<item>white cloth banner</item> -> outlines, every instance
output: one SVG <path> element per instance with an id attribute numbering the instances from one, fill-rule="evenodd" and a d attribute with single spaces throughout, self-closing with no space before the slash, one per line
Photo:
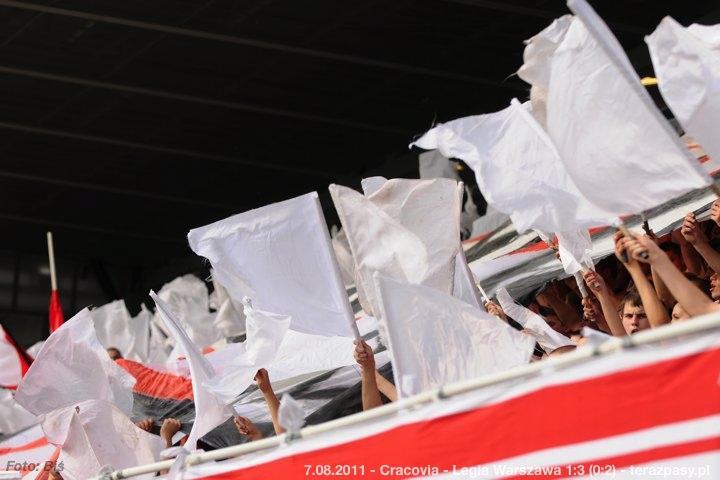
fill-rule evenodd
<path id="1" fill-rule="evenodd" d="M 31 366 L 18 388 L 15 400 L 27 410 L 36 415 L 43 414 L 87 400 L 103 400 L 114 404 L 122 411 L 129 414 L 132 410 L 133 402 L 132 389 L 135 383 L 135 379 L 111 360 L 95 334 L 92 316 L 88 309 L 83 309 L 54 332 L 46 341 L 40 353 Z"/>
<path id="2" fill-rule="evenodd" d="M 49 443 L 63 448 L 57 463 L 62 462 L 63 468 L 61 474 L 65 480 L 85 480 L 97 474 L 103 466 L 110 465 L 114 469 L 128 468 L 156 461 L 163 447 L 163 443 L 159 436 L 151 434 L 140 429 L 122 412 L 112 404 L 101 400 L 88 400 L 79 404 L 55 411 L 45 416 L 42 426 Z M 152 478 L 154 473 L 143 475 L 137 478 Z"/>
<path id="3" fill-rule="evenodd" d="M 558 348 L 565 346 L 575 346 L 575 343 L 565 336 L 554 330 L 545 322 L 543 318 L 530 310 L 517 303 L 509 294 L 505 288 L 499 288 L 496 293 L 496 297 L 506 315 L 510 317 L 522 326 L 524 330 L 531 334 L 540 345 L 548 354 Z"/>
<path id="4" fill-rule="evenodd" d="M 0 386 L 11 387 L 16 387 L 20 382 L 22 378 L 22 364 L 18 352 L 8 336 L 0 324 Z"/>
<path id="5" fill-rule="evenodd" d="M 474 171 L 478 185 L 486 200 L 500 211 L 509 215 L 517 231 L 521 233 L 531 228 L 537 228 L 548 231 L 572 230 L 582 226 L 588 227 L 609 222 L 611 215 L 587 201 L 568 174 L 553 143 L 528 110 L 529 104 L 521 104 L 514 98 L 510 106 L 500 112 L 463 118 L 438 125 L 429 131 L 413 144 L 426 149 L 438 149 L 446 155 L 464 160 Z"/>
<path id="6" fill-rule="evenodd" d="M 376 271 L 399 280 L 431 286 L 448 294 L 452 293 L 455 256 L 460 249 L 459 240 L 460 236 L 459 227 L 460 203 L 456 182 L 448 179 L 417 180 L 391 179 L 367 198 L 352 189 L 332 184 L 329 189 L 348 240 L 356 268 L 359 300 L 365 312 L 372 315 L 375 310 L 376 304 L 372 275 Z"/>
<path id="7" fill-rule="evenodd" d="M 186 356 L 192 382 L 193 398 L 195 409 L 195 419 L 186 444 L 186 448 L 191 451 L 195 449 L 197 440 L 232 416 L 232 410 L 204 386 L 215 374 L 213 368 L 203 355 L 198 347 L 194 344 L 173 314 L 167 304 L 151 291 L 150 296 L 156 302 L 157 312 L 165 323 L 167 329 L 175 338 L 177 344 L 181 346 Z"/>
<path id="8" fill-rule="evenodd" d="M 585 269 L 592 269 L 594 265 L 592 258 L 592 241 L 588 229 L 579 230 L 557 233 L 559 255 L 564 269 L 567 274 L 572 275 Z"/>
<path id="9" fill-rule="evenodd" d="M 214 269 L 214 278 L 225 287 L 232 298 L 239 300 L 248 296 L 256 308 L 292 317 L 291 329 L 314 334 L 352 336 L 353 316 L 336 260 L 333 254 L 329 235 L 316 193 L 312 193 L 246 212 L 189 232 L 188 237 L 191 248 L 199 255 L 209 259 Z"/>
<path id="10" fill-rule="evenodd" d="M 176 278 L 163 286 L 157 294 L 166 304 L 184 328 L 193 342 L 202 348 L 211 345 L 220 339 L 220 332 L 214 327 L 215 314 L 211 314 L 209 310 L 209 297 L 207 287 L 201 279 L 191 274 L 189 274 Z M 164 323 L 157 312 L 152 320 L 160 329 L 164 329 Z M 165 332 L 167 336 L 172 338 L 169 332 Z"/>
<path id="11" fill-rule="evenodd" d="M 720 37 L 720 25 L 706 26 L 694 25 L 687 29 L 670 17 L 665 17 L 653 33 L 645 38 L 658 80 L 658 88 L 676 118 L 687 132 L 693 136 L 716 164 L 720 161 L 720 135 L 717 128 L 720 123 L 720 49 L 712 42 Z"/>
<path id="12" fill-rule="evenodd" d="M 0 388 L 0 434 L 7 436 L 27 428 L 38 423 L 36 416 L 26 410 L 15 401 L 12 390 Z"/>
<path id="13" fill-rule="evenodd" d="M 484 311 L 484 307 L 479 294 L 473 275 L 468 266 L 464 252 L 462 250 L 456 255 L 453 288 L 452 296 Z"/>
<path id="14" fill-rule="evenodd" d="M 376 274 L 383 309 L 382 322 L 386 324 L 390 352 L 392 357 L 393 372 L 400 397 L 407 397 L 451 383 L 502 371 L 528 362 L 533 352 L 535 339 L 514 329 L 497 318 L 433 288 L 400 282 Z"/>
<path id="15" fill-rule="evenodd" d="M 148 353 L 150 332 L 149 322 L 150 318 L 145 310 L 136 317 L 132 319 L 123 299 L 118 300 L 96 308 L 90 312 L 94 322 L 96 334 L 101 344 L 106 348 L 113 347 L 119 349 L 123 357 L 135 361 L 146 362 Z"/>
<path id="16" fill-rule="evenodd" d="M 258 369 L 269 367 L 275 358 L 291 322 L 290 316 L 279 315 L 254 309 L 246 298 L 244 308 L 244 315 L 246 319 L 247 335 L 245 342 L 228 346 L 216 353 L 213 361 L 207 360 L 213 365 L 216 375 L 205 382 L 204 386 L 227 404 L 231 404 L 251 384 Z"/>
<path id="17" fill-rule="evenodd" d="M 573 19 L 561 43 L 551 56 L 550 82 L 547 94 L 547 131 L 555 144 L 568 173 L 584 196 L 594 204 L 615 215 L 637 213 L 678 197 L 689 191 L 707 186 L 711 183 L 711 179 L 689 152 L 656 107 L 640 82 L 618 42 L 592 9 L 583 0 L 570 0 L 569 7 L 584 17 Z M 573 228 L 556 228 L 549 231 L 565 231 Z"/>

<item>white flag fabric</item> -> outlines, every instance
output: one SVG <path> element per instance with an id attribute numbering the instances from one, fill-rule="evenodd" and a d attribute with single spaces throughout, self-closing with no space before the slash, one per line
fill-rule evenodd
<path id="1" fill-rule="evenodd" d="M 103 400 L 114 404 L 122 411 L 129 414 L 132 410 L 133 402 L 132 389 L 136 380 L 128 373 L 111 360 L 95 334 L 92 317 L 88 309 L 83 309 L 53 333 L 46 341 L 40 353 L 31 366 L 18 388 L 15 400 L 27 410 L 36 415 L 40 415 L 87 400 Z"/>
<path id="2" fill-rule="evenodd" d="M 215 373 L 211 365 L 203 355 L 198 347 L 194 344 L 168 306 L 155 292 L 151 291 L 150 296 L 155 301 L 158 313 L 165 324 L 168 331 L 174 336 L 176 341 L 182 348 L 186 357 L 192 382 L 193 398 L 195 409 L 195 419 L 186 444 L 186 448 L 191 451 L 195 449 L 197 440 L 232 416 L 232 410 L 206 388 L 204 384 L 213 378 Z"/>
<path id="3" fill-rule="evenodd" d="M 244 299 L 244 315 L 246 319 L 247 337 L 245 342 L 231 345 L 217 352 L 213 364 L 216 375 L 205 382 L 204 386 L 227 404 L 231 403 L 252 384 L 256 372 L 261 368 L 267 368 L 274 361 L 280 346 L 291 323 L 290 316 L 279 315 L 255 309 L 250 303 L 249 299 Z"/>
<path id="4" fill-rule="evenodd" d="M 364 178 L 361 181 L 361 187 L 365 196 L 370 196 L 382 187 L 388 180 L 387 178 L 380 176 L 376 176 L 372 177 Z"/>
<path id="5" fill-rule="evenodd" d="M 222 285 L 213 278 L 214 293 L 213 292 L 215 303 L 214 308 L 218 311 L 213 324 L 216 329 L 220 332 L 223 338 L 234 337 L 245 333 L 246 329 L 242 305 L 240 302 L 235 302 Z"/>
<path id="6" fill-rule="evenodd" d="M 592 241 L 588 229 L 579 230 L 557 233 L 559 254 L 564 270 L 567 274 L 572 275 L 585 269 L 592 269 L 594 265 L 592 258 Z"/>
<path id="7" fill-rule="evenodd" d="M 215 315 L 209 312 L 209 297 L 207 287 L 201 279 L 191 274 L 176 278 L 163 286 L 157 294 L 168 306 L 193 341 L 202 348 L 211 345 L 220 339 L 220 333 L 214 326 Z M 160 329 L 164 329 L 164 323 L 156 312 L 153 321 Z M 168 337 L 172 338 L 169 332 L 165 332 Z"/>
<path id="8" fill-rule="evenodd" d="M 545 322 L 543 318 L 519 304 L 511 297 L 505 288 L 499 288 L 496 293 L 496 297 L 506 315 L 507 315 L 520 324 L 527 332 L 531 334 L 548 354 L 558 348 L 565 346 L 575 346 L 575 343 L 565 336 L 554 330 Z"/>
<path id="9" fill-rule="evenodd" d="M 468 266 L 464 252 L 460 251 L 456 256 L 452 296 L 479 309 L 485 310 L 479 294 L 473 275 Z"/>
<path id="10" fill-rule="evenodd" d="M 686 148 L 656 107 L 642 85 L 619 44 L 607 27 L 583 0 L 571 0 L 567 3 L 576 13 L 584 15 L 582 21 L 578 16 L 573 19 L 561 43 L 552 54 L 550 80 L 547 95 L 547 131 L 555 144 L 568 173 L 584 196 L 594 204 L 615 215 L 637 213 L 678 197 L 691 190 L 708 186 L 712 181 Z M 573 230 L 568 227 L 549 231 Z"/>
<path id="11" fill-rule="evenodd" d="M 686 29 L 671 17 L 665 17 L 653 33 L 645 38 L 658 80 L 658 87 L 664 99 L 683 128 L 696 139 L 713 160 L 720 161 L 720 136 L 717 129 L 720 124 L 720 50 L 713 41 L 720 38 L 720 25 L 706 26 L 692 26 Z"/>
<path id="12" fill-rule="evenodd" d="M 141 311 L 137 317 L 132 318 L 123 300 L 117 300 L 92 310 L 91 314 L 98 339 L 105 348 L 113 347 L 119 349 L 123 357 L 134 361 L 145 362 L 148 354 L 150 331 L 149 323 L 150 319 L 147 311 Z"/>
<path id="13" fill-rule="evenodd" d="M 0 324 L 0 386 L 9 387 L 16 387 L 22 379 L 23 373 L 23 364 L 18 351 L 8 335 Z"/>
<path id="14" fill-rule="evenodd" d="M 208 258 L 214 268 L 214 277 L 225 287 L 232 298 L 239 300 L 247 296 L 252 299 L 255 308 L 292 317 L 291 329 L 313 334 L 353 336 L 354 319 L 336 260 L 333 254 L 329 234 L 315 191 L 289 200 L 269 205 L 234 216 L 207 226 L 191 230 L 188 235 L 190 246 L 198 255 Z"/>
<path id="15" fill-rule="evenodd" d="M 0 435 L 8 436 L 38 423 L 36 416 L 26 410 L 15 401 L 12 390 L 0 388 Z"/>
<path id="16" fill-rule="evenodd" d="M 356 283 L 355 275 L 356 276 L 355 266 L 347 237 L 343 229 L 340 229 L 334 237 L 332 237 L 332 245 L 341 273 L 343 281 L 346 287 L 357 284 Z"/>
<path id="17" fill-rule="evenodd" d="M 433 288 L 401 282 L 377 274 L 378 289 L 382 300 L 383 313 L 381 322 L 386 324 L 394 374 L 399 396 L 406 397 L 451 383 L 501 371 L 529 362 L 536 341 L 532 336 L 519 332 L 497 318 Z"/>
<path id="18" fill-rule="evenodd" d="M 439 149 L 444 155 L 464 160 L 474 171 L 478 185 L 486 200 L 500 211 L 509 215 L 517 231 L 522 233 L 531 228 L 553 231 L 573 230 L 582 225 L 587 227 L 607 222 L 613 216 L 588 202 L 568 174 L 553 143 L 528 110 L 529 104 L 521 104 L 514 98 L 510 106 L 501 111 L 489 114 L 467 117 L 441 124 L 430 130 L 412 144 L 427 149 Z"/>
<path id="19" fill-rule="evenodd" d="M 414 180 L 392 179 L 368 197 L 346 187 L 331 185 L 329 189 L 348 240 L 356 268 L 359 300 L 365 312 L 372 315 L 377 307 L 372 276 L 376 271 L 396 279 L 428 285 L 450 294 L 452 290 L 455 255 L 459 250 L 459 226 L 460 204 L 456 182 L 448 179 Z"/>
<path id="20" fill-rule="evenodd" d="M 57 410 L 45 416 L 42 425 L 46 437 L 51 444 L 62 447 L 62 451 L 58 459 L 63 465 L 62 475 L 65 480 L 85 480 L 97 474 L 103 466 L 110 465 L 114 469 L 121 469 L 156 462 L 163 447 L 160 437 L 141 430 L 121 411 L 111 403 L 99 400 L 88 400 L 73 406 Z M 155 475 L 151 473 L 137 478 L 151 478 Z"/>

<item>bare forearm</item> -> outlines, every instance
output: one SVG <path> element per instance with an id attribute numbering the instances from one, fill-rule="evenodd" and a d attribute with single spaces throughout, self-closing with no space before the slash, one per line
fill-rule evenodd
<path id="1" fill-rule="evenodd" d="M 709 243 L 703 242 L 695 245 L 695 248 L 698 252 L 708 264 L 711 269 L 716 273 L 720 273 L 720 253 L 713 249 Z"/>
<path id="2" fill-rule="evenodd" d="M 273 390 L 267 392 L 263 392 L 264 397 L 270 414 L 274 429 L 276 434 L 279 435 L 285 432 L 285 429 L 280 425 L 279 420 L 279 409 L 280 403 Z"/>
<path id="3" fill-rule="evenodd" d="M 651 268 L 653 282 L 656 294 L 665 307 L 668 309 L 672 308 L 676 300 L 675 299 L 661 278 L 656 271 L 655 268 Z"/>
<path id="4" fill-rule="evenodd" d="M 686 272 L 692 273 L 699 276 L 702 274 L 702 262 L 699 254 L 695 248 L 693 248 L 691 244 L 687 242 L 680 244 L 682 257 L 686 268 Z"/>
<path id="5" fill-rule="evenodd" d="M 663 325 L 671 321 L 666 308 L 660 300 L 655 290 L 638 265 L 634 268 L 628 268 L 639 294 L 649 322 L 651 327 L 655 327 Z"/>
<path id="6" fill-rule="evenodd" d="M 691 317 L 705 314 L 720 309 L 720 305 L 717 305 L 679 271 L 670 261 L 667 257 L 663 257 L 653 265 L 663 280 L 674 297 Z"/>
<path id="7" fill-rule="evenodd" d="M 606 289 L 597 294 L 598 299 L 600 302 L 603 313 L 611 334 L 615 336 L 625 336 L 626 334 L 625 330 L 621 322 L 617 311 L 618 303 L 615 297 Z"/>
<path id="8" fill-rule="evenodd" d="M 361 375 L 362 379 L 362 399 L 363 409 L 364 411 L 383 405 L 378 387 L 374 368 L 364 368 Z"/>
<path id="9" fill-rule="evenodd" d="M 391 401 L 393 402 L 397 400 L 397 394 L 396 387 L 389 381 L 378 372 L 376 370 L 376 383 L 379 391 L 384 395 Z"/>

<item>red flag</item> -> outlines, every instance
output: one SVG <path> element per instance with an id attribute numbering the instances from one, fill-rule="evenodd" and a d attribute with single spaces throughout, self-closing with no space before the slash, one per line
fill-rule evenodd
<path id="1" fill-rule="evenodd" d="M 32 359 L 8 332 L 0 325 L 0 387 L 15 389 L 22 378 L 28 370 L 32 361 Z"/>
<path id="2" fill-rule="evenodd" d="M 64 316 L 62 308 L 57 291 L 52 289 L 51 294 L 49 308 L 49 325 L 50 333 L 54 332 L 57 329 L 64 323 Z"/>

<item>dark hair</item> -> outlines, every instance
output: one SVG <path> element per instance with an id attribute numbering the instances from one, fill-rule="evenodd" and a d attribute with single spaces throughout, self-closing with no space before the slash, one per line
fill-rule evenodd
<path id="1" fill-rule="evenodd" d="M 704 293 L 708 296 L 710 293 L 710 282 L 707 280 L 698 276 L 693 273 L 687 272 L 683 275 L 689 280 L 696 286 Z"/>
<path id="2" fill-rule="evenodd" d="M 618 306 L 618 310 L 617 311 L 619 316 L 622 317 L 623 312 L 625 305 L 629 303 L 632 307 L 643 307 L 642 301 L 639 294 L 636 290 L 628 291 L 620 302 Z"/>
<path id="3" fill-rule="evenodd" d="M 661 243 L 660 247 L 664 252 L 668 252 L 672 251 L 674 253 L 678 256 L 681 256 L 681 250 L 680 246 L 673 242 L 668 242 Z"/>

